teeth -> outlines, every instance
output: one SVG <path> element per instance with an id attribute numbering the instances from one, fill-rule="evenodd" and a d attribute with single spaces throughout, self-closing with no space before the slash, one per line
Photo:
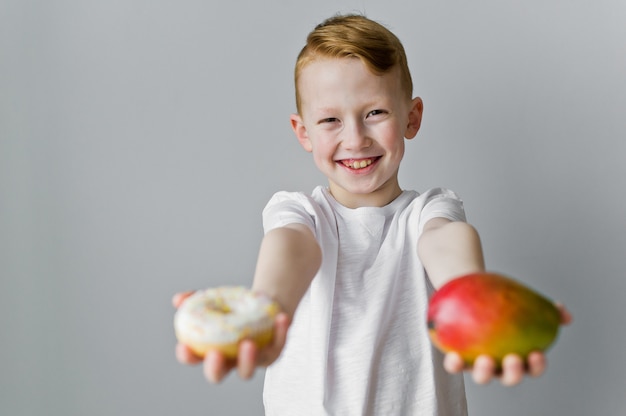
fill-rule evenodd
<path id="1" fill-rule="evenodd" d="M 344 165 L 348 167 L 350 167 L 354 169 L 361 169 L 366 167 L 372 164 L 372 159 L 362 159 L 364 160 L 359 160 L 351 162 L 345 161 L 344 160 Z"/>
<path id="2" fill-rule="evenodd" d="M 353 166 L 355 169 L 364 168 L 370 165 L 371 165 L 372 161 L 371 159 L 366 159 L 368 160 L 363 160 L 359 162 L 355 162 Z"/>

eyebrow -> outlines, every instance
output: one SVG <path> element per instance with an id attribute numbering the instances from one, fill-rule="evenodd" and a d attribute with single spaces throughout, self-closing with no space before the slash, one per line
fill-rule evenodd
<path id="1" fill-rule="evenodd" d="M 319 107 L 317 108 L 313 108 L 310 110 L 314 112 L 317 114 L 325 114 L 334 113 L 338 111 L 340 111 L 336 108 L 332 107 Z"/>
<path id="2" fill-rule="evenodd" d="M 377 108 L 387 108 L 391 106 L 391 103 L 388 97 L 378 96 L 380 97 L 375 97 L 359 105 L 365 108 L 371 107 L 372 108 L 376 107 Z M 326 106 L 322 106 L 324 107 L 311 108 L 311 111 L 318 113 L 326 114 L 329 113 L 333 113 L 340 110 L 335 107 Z"/>

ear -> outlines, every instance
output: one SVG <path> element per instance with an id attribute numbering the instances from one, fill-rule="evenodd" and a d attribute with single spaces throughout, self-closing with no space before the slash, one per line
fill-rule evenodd
<path id="1" fill-rule="evenodd" d="M 310 140 L 305 126 L 301 116 L 297 114 L 292 114 L 290 117 L 291 126 L 298 140 L 303 148 L 308 152 L 312 152 L 312 145 Z"/>
<path id="2" fill-rule="evenodd" d="M 412 100 L 408 117 L 408 123 L 407 128 L 405 134 L 405 138 L 410 139 L 414 138 L 419 130 L 421 123 L 422 116 L 423 112 L 423 103 L 421 98 L 417 97 Z"/>

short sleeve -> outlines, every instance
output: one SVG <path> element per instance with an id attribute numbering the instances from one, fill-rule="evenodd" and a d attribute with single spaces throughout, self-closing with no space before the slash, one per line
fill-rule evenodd
<path id="1" fill-rule="evenodd" d="M 265 207 L 263 211 L 263 222 L 264 232 L 266 233 L 273 229 L 296 223 L 308 226 L 314 234 L 316 234 L 314 201 L 302 193 L 281 191 L 274 194 Z"/>
<path id="2" fill-rule="evenodd" d="M 452 221 L 466 221 L 466 219 L 463 202 L 456 193 L 450 190 L 442 188 L 434 188 L 422 195 L 426 200 L 420 217 L 419 226 L 420 235 L 424 226 L 430 219 L 437 218 L 446 218 Z"/>

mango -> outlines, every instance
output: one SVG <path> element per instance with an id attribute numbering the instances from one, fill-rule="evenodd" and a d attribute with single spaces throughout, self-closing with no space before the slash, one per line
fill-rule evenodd
<path id="1" fill-rule="evenodd" d="M 561 314 L 554 302 L 530 288 L 511 278 L 495 273 L 475 273 L 451 280 L 434 293 L 429 302 L 427 320 L 430 339 L 437 348 L 444 352 L 455 351 L 460 354 L 466 365 L 470 366 L 478 355 L 485 354 L 492 356 L 499 366 L 504 356 L 510 353 L 514 353 L 526 358 L 531 351 L 546 351 L 556 339 L 561 321 Z"/>

